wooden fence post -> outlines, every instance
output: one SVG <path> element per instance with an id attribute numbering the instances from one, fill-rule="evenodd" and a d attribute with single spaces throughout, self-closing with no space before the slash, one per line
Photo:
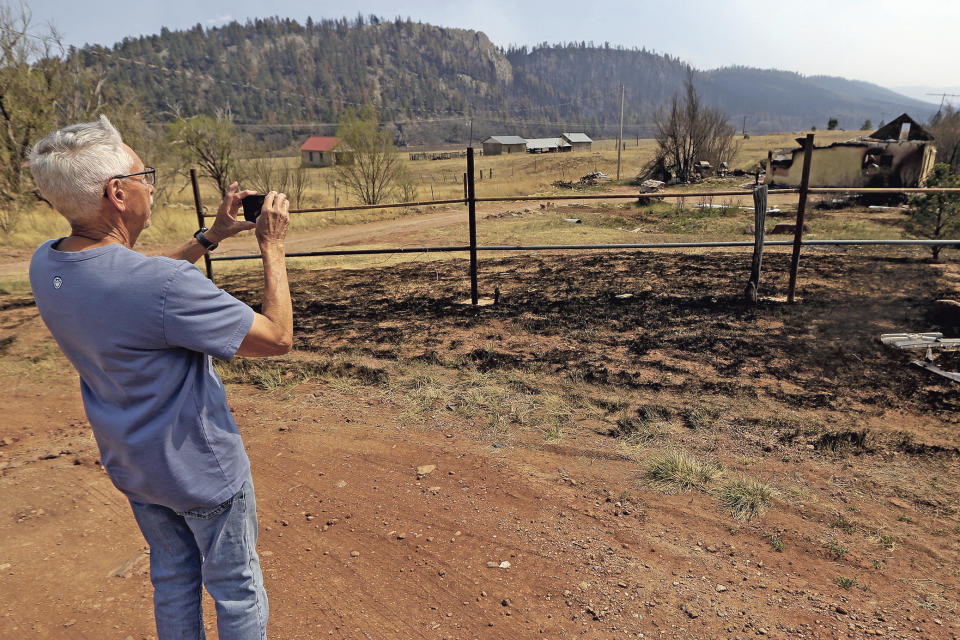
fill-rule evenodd
<path id="1" fill-rule="evenodd" d="M 478 278 L 476 224 L 476 200 L 474 174 L 474 162 L 473 147 L 467 147 L 467 169 L 465 185 L 467 189 L 467 197 L 469 224 L 470 266 L 471 292 L 471 301 L 473 306 L 478 306 Z"/>
<path id="2" fill-rule="evenodd" d="M 202 228 L 205 226 L 203 208 L 200 199 L 196 170 L 191 167 L 190 174 L 198 224 L 198 228 Z M 211 280 L 213 280 L 212 262 L 208 251 L 204 255 L 204 259 L 207 277 Z"/>
<path id="3" fill-rule="evenodd" d="M 746 298 L 750 301 L 756 303 L 758 299 L 758 291 L 764 244 L 765 232 L 765 223 L 768 195 L 768 188 L 766 184 L 755 188 L 753 194 L 755 209 L 755 216 L 754 231 L 755 239 L 750 278 L 745 291 Z"/>
<path id="4" fill-rule="evenodd" d="M 806 136 L 804 143 L 804 162 L 801 179 L 792 258 L 791 262 L 787 301 L 789 303 L 793 303 L 794 299 L 801 246 L 802 242 L 802 233 L 804 221 L 804 216 L 809 186 L 809 178 L 815 134 L 811 133 Z"/>

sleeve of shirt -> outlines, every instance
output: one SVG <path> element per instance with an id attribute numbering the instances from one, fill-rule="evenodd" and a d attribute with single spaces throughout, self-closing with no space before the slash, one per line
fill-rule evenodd
<path id="1" fill-rule="evenodd" d="M 179 347 L 211 355 L 223 360 L 231 359 L 251 328 L 254 318 L 254 311 L 247 305 L 217 287 L 197 269 L 188 263 L 176 269 L 168 282 L 164 296 L 163 313 L 163 325 L 164 341 L 168 346 Z"/>

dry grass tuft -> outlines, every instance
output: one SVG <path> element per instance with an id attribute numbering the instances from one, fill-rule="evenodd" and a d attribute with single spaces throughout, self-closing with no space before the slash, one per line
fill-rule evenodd
<path id="1" fill-rule="evenodd" d="M 741 521 L 763 516 L 766 512 L 771 502 L 779 494 L 774 487 L 755 479 L 741 476 L 732 479 L 725 483 L 719 492 L 719 500 L 721 505 L 732 513 L 735 518 Z"/>
<path id="2" fill-rule="evenodd" d="M 872 542 L 881 546 L 890 551 L 894 550 L 898 542 L 897 538 L 893 535 L 885 532 L 881 526 L 870 539 Z"/>
<path id="3" fill-rule="evenodd" d="M 662 408 L 653 406 L 643 406 L 633 414 L 627 410 L 621 411 L 616 420 L 616 427 L 609 431 L 609 435 L 628 443 L 644 442 L 661 437 L 668 431 L 669 416 Z"/>
<path id="4" fill-rule="evenodd" d="M 682 451 L 668 451 L 655 455 L 647 464 L 644 476 L 651 484 L 655 488 L 665 492 L 683 492 L 693 490 L 705 491 L 707 486 L 719 472 L 719 467 L 702 461 Z"/>

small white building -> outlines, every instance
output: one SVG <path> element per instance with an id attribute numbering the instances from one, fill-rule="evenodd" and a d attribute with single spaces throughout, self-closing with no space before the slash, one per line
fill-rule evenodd
<path id="1" fill-rule="evenodd" d="M 555 138 L 528 139 L 526 142 L 526 149 L 528 153 L 550 153 L 570 151 L 572 147 L 571 143 L 562 138 L 559 137 Z"/>

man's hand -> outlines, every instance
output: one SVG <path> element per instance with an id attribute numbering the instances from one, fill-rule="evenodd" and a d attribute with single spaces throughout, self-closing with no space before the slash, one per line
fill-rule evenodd
<path id="1" fill-rule="evenodd" d="M 237 215 L 241 206 L 242 199 L 247 196 L 257 194 L 252 190 L 244 190 L 237 193 L 238 183 L 234 182 L 229 188 L 218 209 L 216 217 L 210 228 L 205 234 L 208 240 L 218 243 L 243 231 L 253 229 L 258 225 L 244 220 L 237 220 Z"/>
<path id="2" fill-rule="evenodd" d="M 281 355 L 291 351 L 293 340 L 292 307 L 285 263 L 284 241 L 289 222 L 289 202 L 284 194 L 272 191 L 266 195 L 256 226 L 256 235 L 260 247 L 264 273 L 264 295 L 261 307 L 262 314 L 256 314 L 252 326 L 236 353 L 241 356 L 258 357 Z"/>
<path id="3" fill-rule="evenodd" d="M 260 244 L 282 244 L 285 238 L 287 229 L 289 225 L 289 202 L 285 194 L 271 191 L 265 197 L 261 212 L 256 224 L 256 236 Z"/>

